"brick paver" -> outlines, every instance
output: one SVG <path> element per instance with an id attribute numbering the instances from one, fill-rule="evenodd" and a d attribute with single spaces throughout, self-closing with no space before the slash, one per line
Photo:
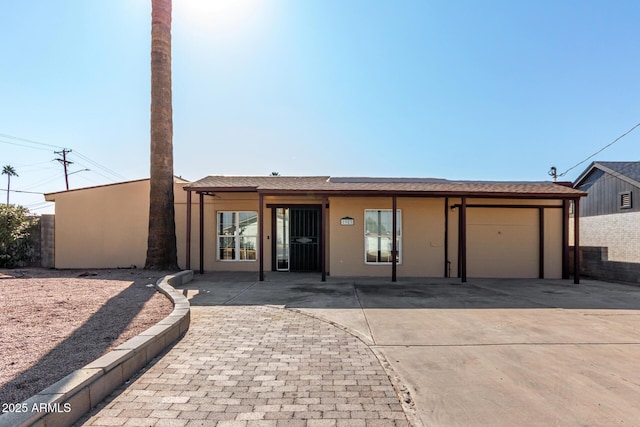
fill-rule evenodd
<path id="1" fill-rule="evenodd" d="M 211 306 L 192 308 L 192 324 L 186 336 L 154 365 L 117 395 L 104 403 L 85 420 L 83 425 L 166 426 L 273 427 L 288 426 L 329 427 L 352 426 L 409 426 L 402 408 L 386 373 L 370 349 L 355 337 L 330 324 L 299 313 L 275 307 L 261 306 Z"/>

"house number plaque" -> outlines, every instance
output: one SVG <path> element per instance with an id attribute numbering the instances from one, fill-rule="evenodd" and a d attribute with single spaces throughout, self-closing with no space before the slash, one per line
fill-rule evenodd
<path id="1" fill-rule="evenodd" d="M 353 226 L 355 222 L 355 221 L 353 218 L 349 217 L 342 217 L 340 221 L 340 225 L 345 226 Z"/>

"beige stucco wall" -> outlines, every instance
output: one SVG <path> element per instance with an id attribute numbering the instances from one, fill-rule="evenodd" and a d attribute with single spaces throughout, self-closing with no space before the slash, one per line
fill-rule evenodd
<path id="1" fill-rule="evenodd" d="M 218 193 L 212 196 L 204 196 L 204 241 L 203 266 L 206 271 L 259 271 L 259 261 L 223 261 L 217 260 L 217 240 L 216 230 L 217 212 L 222 211 L 252 211 L 259 212 L 259 196 L 255 193 Z M 272 209 L 266 206 L 271 205 L 312 204 L 321 204 L 321 198 L 312 196 L 306 197 L 287 197 L 265 196 L 263 203 L 263 215 L 262 222 L 264 229 L 264 271 L 270 271 L 272 263 L 272 236 L 271 221 Z M 199 269 L 200 263 L 199 247 L 200 243 L 199 226 L 200 219 L 198 195 L 194 193 L 192 203 L 191 265 L 191 269 Z M 184 242 L 179 244 L 179 248 L 186 248 L 186 196 L 184 203 L 176 207 L 176 219 L 177 229 L 181 229 L 184 237 Z M 327 255 L 329 249 L 327 244 Z"/>
<path id="2" fill-rule="evenodd" d="M 58 193 L 51 196 L 55 201 L 55 268 L 128 268 L 132 266 L 143 268 L 146 258 L 148 227 L 149 191 L 149 179 Z M 184 228 L 176 226 L 179 264 L 184 266 Z M 176 201 L 182 196 L 184 183 L 175 183 L 174 190 Z M 176 223 L 180 213 L 176 212 Z"/>
<path id="3" fill-rule="evenodd" d="M 397 198 L 397 208 L 401 211 L 402 221 L 401 260 L 397 267 L 398 276 L 410 277 L 415 276 L 442 276 L 444 268 L 444 199 L 412 198 Z M 330 272 L 332 276 L 391 276 L 391 264 L 374 265 L 365 263 L 364 254 L 364 215 L 366 209 L 391 209 L 392 202 L 390 197 L 369 198 L 355 197 L 331 197 L 330 202 L 330 221 L 329 228 L 331 236 L 330 243 Z M 352 226 L 339 225 L 342 217 L 353 217 L 356 223 Z"/>
<path id="4" fill-rule="evenodd" d="M 55 268 L 86 268 L 143 267 L 146 258 L 149 192 L 149 180 L 131 182 L 53 194 L 56 205 L 56 249 Z M 490 208 L 468 208 L 467 277 L 538 277 L 538 209 Z M 391 276 L 391 265 L 366 264 L 364 258 L 364 213 L 366 209 L 391 209 L 391 197 L 330 197 L 329 202 L 326 254 L 328 272 L 333 276 Z M 405 198 L 399 197 L 396 204 L 402 215 L 402 259 L 397 268 L 398 277 L 443 277 L 445 268 L 445 198 Z M 259 271 L 259 261 L 216 261 L 216 220 L 218 211 L 258 211 L 258 195 L 254 193 L 220 193 L 204 197 L 204 269 L 208 271 Z M 561 278 L 562 238 L 562 209 L 545 209 L 545 278 Z M 313 196 L 301 197 L 270 197 L 264 199 L 263 214 L 264 240 L 264 270 L 270 272 L 272 251 L 271 209 L 266 205 L 321 204 L 321 198 Z M 177 183 L 174 190 L 176 207 L 176 233 L 179 265 L 186 268 L 186 193 L 182 188 L 186 183 Z M 449 219 L 448 254 L 451 276 L 456 277 L 458 265 L 458 208 L 446 210 Z M 199 198 L 195 193 L 192 201 L 191 268 L 199 269 Z M 496 204 L 561 205 L 556 201 L 540 201 L 469 199 L 468 204 Z M 346 216 L 356 219 L 353 226 L 340 226 L 340 219 Z M 460 199 L 449 198 L 449 206 L 460 203 Z"/>
<path id="5" fill-rule="evenodd" d="M 391 265 L 366 265 L 364 258 L 364 209 L 390 209 L 392 203 L 390 198 L 361 198 L 331 197 L 330 201 L 329 228 L 331 233 L 329 267 L 331 276 L 391 276 Z M 354 218 L 354 226 L 340 226 L 340 219 L 344 217 Z"/>
<path id="6" fill-rule="evenodd" d="M 214 196 L 204 196 L 204 270 L 209 271 L 259 271 L 258 261 L 216 261 L 217 240 L 216 229 L 217 211 L 258 211 L 258 194 L 246 193 L 221 193 Z M 194 203 L 192 207 L 192 239 L 191 268 L 199 268 L 199 226 L 200 216 L 198 203 Z M 198 201 L 198 195 L 194 193 L 194 202 Z M 185 222 L 181 222 L 180 227 L 186 227 Z"/>
<path id="7" fill-rule="evenodd" d="M 467 211 L 467 277 L 489 277 L 536 278 L 539 272 L 539 228 L 538 209 L 508 208 L 476 208 L 470 207 Z M 445 225 L 444 198 L 398 198 L 397 206 L 402 212 L 402 261 L 397 268 L 398 277 L 426 276 L 431 277 L 443 277 L 445 268 L 444 229 Z M 331 248 L 330 267 L 332 276 L 391 276 L 391 265 L 373 265 L 364 263 L 364 209 L 391 209 L 391 198 L 357 198 L 335 197 L 330 200 L 331 207 L 330 212 Z M 562 209 L 545 209 L 545 278 L 560 278 L 562 271 Z M 459 208 L 448 208 L 447 213 L 449 219 L 447 259 L 450 263 L 448 269 L 452 278 L 458 275 L 458 222 Z M 468 199 L 467 204 L 561 206 L 558 201 Z M 340 226 L 340 218 L 346 216 L 355 218 L 355 226 Z M 460 204 L 460 199 L 452 198 L 448 200 L 449 207 Z"/>
<path id="8" fill-rule="evenodd" d="M 55 212 L 56 216 L 55 235 L 56 248 L 55 259 L 55 268 L 99 268 L 144 266 L 148 223 L 149 185 L 146 180 L 116 185 L 60 193 L 55 195 Z"/>
<path id="9" fill-rule="evenodd" d="M 562 209 L 545 209 L 544 213 L 545 219 L 544 225 L 545 233 L 544 237 L 545 241 L 545 249 L 544 272 L 545 278 L 549 278 L 558 279 L 562 278 L 562 256 L 563 252 L 562 243 L 563 218 Z"/>

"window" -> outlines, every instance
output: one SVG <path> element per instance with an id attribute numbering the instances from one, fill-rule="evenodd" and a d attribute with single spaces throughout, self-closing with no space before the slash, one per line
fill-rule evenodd
<path id="1" fill-rule="evenodd" d="M 377 264 L 392 263 L 393 214 L 391 210 L 365 210 L 365 233 L 364 237 L 365 249 L 365 262 L 371 264 Z M 396 226 L 397 230 L 396 239 L 396 245 L 397 249 L 396 258 L 396 262 L 401 263 L 401 212 L 397 210 Z"/>
<path id="2" fill-rule="evenodd" d="M 217 215 L 217 259 L 221 261 L 256 261 L 256 257 L 258 226 L 258 216 L 256 212 L 225 212 L 219 211 Z"/>
<path id="3" fill-rule="evenodd" d="M 628 192 L 623 192 L 619 194 L 619 207 L 622 209 L 630 209 L 632 206 L 632 196 L 631 191 L 626 191 Z"/>

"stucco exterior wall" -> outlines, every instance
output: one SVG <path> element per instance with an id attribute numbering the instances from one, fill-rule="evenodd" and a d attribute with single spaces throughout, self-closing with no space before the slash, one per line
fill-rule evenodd
<path id="1" fill-rule="evenodd" d="M 392 203 L 390 198 L 361 198 L 331 197 L 330 202 L 330 214 L 329 227 L 332 238 L 330 244 L 330 254 L 329 262 L 331 276 L 380 276 L 391 275 L 391 265 L 366 265 L 364 259 L 364 209 L 391 209 Z M 354 225 L 346 226 L 341 226 L 339 220 L 344 217 L 354 218 Z"/>
<path id="2" fill-rule="evenodd" d="M 174 186 L 174 199 L 175 217 L 178 263 L 181 268 L 186 268 L 186 216 L 187 212 L 186 207 L 186 192 L 182 189 L 183 185 Z M 199 205 L 198 198 L 194 197 L 192 201 L 192 237 L 191 246 L 192 250 L 191 254 L 193 260 L 193 254 L 197 254 L 198 246 L 199 225 L 198 220 Z"/>
<path id="3" fill-rule="evenodd" d="M 55 240 L 56 244 L 55 263 L 56 268 L 105 268 L 128 267 L 135 265 L 140 268 L 144 266 L 148 231 L 149 181 L 145 180 L 110 186 L 100 187 L 57 194 L 55 201 L 56 220 L 55 229 Z"/>
<path id="4" fill-rule="evenodd" d="M 55 194 L 55 268 L 118 268 L 143 267 L 146 259 L 148 228 L 149 190 L 149 180 L 136 181 L 59 193 Z M 184 265 L 184 226 L 176 226 L 179 265 Z M 181 199 L 183 183 L 173 185 L 176 202 Z M 176 205 L 176 224 L 179 220 L 178 205 Z"/>
<path id="5" fill-rule="evenodd" d="M 402 277 L 423 276 L 442 277 L 444 269 L 444 199 L 412 198 L 397 198 L 397 207 L 401 212 L 402 219 L 401 260 L 397 267 L 397 274 Z M 374 265 L 365 263 L 364 244 L 364 215 L 366 209 L 392 209 L 392 202 L 390 197 L 332 197 L 330 201 L 330 215 L 329 228 L 331 236 L 330 243 L 330 272 L 332 276 L 391 276 L 391 264 Z M 353 226 L 340 226 L 340 219 L 344 217 L 354 218 L 355 222 Z"/>
<path id="6" fill-rule="evenodd" d="M 216 256 L 217 244 L 217 211 L 253 211 L 258 212 L 258 194 L 244 193 L 221 193 L 214 196 L 204 196 L 204 269 L 208 271 L 259 271 L 258 261 L 218 261 Z M 194 204 L 192 208 L 192 225 L 196 225 L 192 229 L 192 268 L 199 268 L 199 204 Z M 264 223 L 269 229 L 265 228 L 265 235 L 270 232 L 270 224 Z M 187 223 L 181 222 L 180 227 L 185 228 Z M 269 250 L 265 247 L 265 255 L 270 254 Z M 194 193 L 194 200 L 199 197 Z"/>
<path id="7" fill-rule="evenodd" d="M 108 268 L 136 266 L 142 268 L 146 258 L 149 192 L 149 180 L 131 182 L 60 193 L 56 193 L 55 268 Z M 505 208 L 483 208 L 469 207 L 467 213 L 467 276 L 472 277 L 538 277 L 539 261 L 539 221 L 537 208 Z M 460 203 L 460 199 L 450 198 L 445 210 L 445 198 L 425 198 L 397 197 L 397 205 L 402 217 L 401 261 L 397 267 L 398 277 L 444 277 L 447 260 L 451 277 L 458 277 L 458 225 L 459 209 L 450 207 Z M 329 197 L 326 255 L 328 273 L 333 276 L 368 276 L 391 277 L 391 264 L 366 264 L 364 249 L 364 217 L 366 209 L 392 209 L 391 197 L 341 197 Z M 204 197 L 204 270 L 209 271 L 259 271 L 259 261 L 220 261 L 216 259 L 217 241 L 216 229 L 217 211 L 259 211 L 257 193 L 220 193 Z M 562 271 L 562 209 L 545 209 L 545 278 L 560 278 Z M 289 197 L 266 196 L 264 200 L 262 223 L 264 232 L 264 271 L 271 271 L 273 234 L 271 227 L 272 210 L 268 205 L 322 204 L 322 198 L 315 196 Z M 175 188 L 176 233 L 179 265 L 186 268 L 186 192 L 181 188 L 187 183 L 176 183 Z M 194 192 L 192 201 L 191 236 L 191 268 L 199 269 L 200 247 L 199 234 L 200 220 L 199 197 Z M 558 201 L 467 199 L 468 204 L 493 204 L 562 205 Z M 445 216 L 448 216 L 448 251 L 445 257 Z M 339 220 L 344 217 L 355 218 L 352 226 L 341 225 Z"/>
<path id="8" fill-rule="evenodd" d="M 259 212 L 259 196 L 254 193 L 218 193 L 213 196 L 204 196 L 204 253 L 203 266 L 206 271 L 259 271 L 259 261 L 223 261 L 217 260 L 217 236 L 216 232 L 217 220 L 217 212 L 222 211 L 250 211 Z M 321 204 L 321 198 L 315 197 L 284 197 L 266 196 L 263 202 L 263 218 L 258 219 L 263 222 L 264 242 L 264 271 L 270 271 L 272 263 L 272 248 L 271 244 L 273 237 L 271 220 L 272 210 L 268 205 Z M 200 225 L 199 200 L 198 195 L 194 193 L 192 201 L 191 264 L 191 268 L 199 269 L 199 229 Z M 179 248 L 186 248 L 186 195 L 183 203 L 176 207 L 176 212 L 181 212 L 175 216 L 177 227 L 184 238 L 183 243 L 179 243 Z"/>
<path id="9" fill-rule="evenodd" d="M 580 219 L 580 246 L 608 247 L 608 261 L 614 261 L 640 263 L 640 212 L 631 212 L 627 213 L 582 217 Z"/>
<path id="10" fill-rule="evenodd" d="M 546 200 L 536 201 L 469 199 L 467 204 L 492 204 L 498 208 L 484 208 L 468 207 L 467 212 L 467 276 L 472 277 L 485 277 L 536 278 L 539 273 L 539 214 L 537 208 L 522 208 L 498 207 L 504 205 L 562 206 L 559 202 Z M 397 268 L 398 277 L 443 277 L 445 273 L 445 198 L 397 198 L 397 207 L 402 213 L 402 259 Z M 332 235 L 330 264 L 332 276 L 391 276 L 391 265 L 367 265 L 364 260 L 364 209 L 391 209 L 391 198 L 357 198 L 335 197 L 331 200 L 330 230 Z M 562 210 L 557 208 L 545 209 L 544 225 L 545 229 L 544 269 L 546 278 L 560 278 L 562 273 Z M 450 208 L 460 204 L 460 199 L 449 198 L 447 211 L 448 227 L 447 270 L 451 277 L 458 277 L 458 239 L 459 207 Z M 340 218 L 348 216 L 356 220 L 354 226 L 340 226 Z"/>
<path id="11" fill-rule="evenodd" d="M 544 270 L 545 278 L 559 279 L 562 278 L 562 256 L 563 252 L 562 243 L 563 218 L 562 209 L 546 209 L 544 214 L 545 218 L 544 226 L 545 230 L 545 251 Z"/>

